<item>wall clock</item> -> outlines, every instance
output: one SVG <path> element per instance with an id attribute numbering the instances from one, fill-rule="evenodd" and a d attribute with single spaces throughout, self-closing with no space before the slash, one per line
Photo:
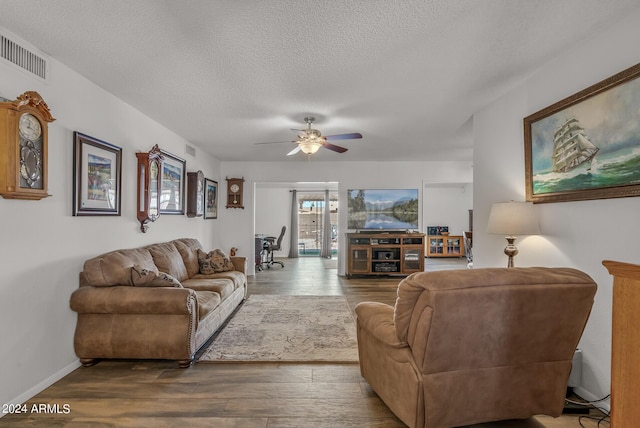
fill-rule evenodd
<path id="1" fill-rule="evenodd" d="M 204 173 L 200 170 L 196 172 L 187 172 L 187 217 L 198 217 L 203 216 L 204 210 Z"/>
<path id="2" fill-rule="evenodd" d="M 244 209 L 243 202 L 243 188 L 244 178 L 227 178 L 227 201 L 226 208 L 240 208 Z"/>
<path id="3" fill-rule="evenodd" d="M 39 200 L 48 196 L 47 179 L 48 167 L 47 163 L 48 147 L 48 123 L 55 120 L 52 116 L 47 105 L 38 93 L 34 91 L 28 91 L 21 95 L 13 101 L 0 102 L 0 195 L 8 199 L 22 199 Z"/>

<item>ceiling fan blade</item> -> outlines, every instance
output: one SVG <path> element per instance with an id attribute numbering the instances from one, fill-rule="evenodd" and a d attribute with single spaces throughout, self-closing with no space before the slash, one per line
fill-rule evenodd
<path id="1" fill-rule="evenodd" d="M 347 151 L 348 149 L 343 147 L 334 145 L 326 142 L 324 142 L 322 146 L 328 149 L 339 153 L 343 153 Z"/>
<path id="2" fill-rule="evenodd" d="M 271 144 L 288 143 L 295 143 L 295 141 L 288 140 L 290 141 L 281 141 L 271 142 L 267 142 L 253 143 L 256 144 Z"/>
<path id="3" fill-rule="evenodd" d="M 301 150 L 300 146 L 296 146 L 295 148 L 288 153 L 287 152 L 287 156 L 289 156 L 293 155 L 297 153 Z"/>
<path id="4" fill-rule="evenodd" d="M 359 139 L 363 137 L 362 134 L 358 133 L 348 133 L 344 134 L 340 134 L 324 136 L 325 140 L 335 140 L 354 139 Z"/>

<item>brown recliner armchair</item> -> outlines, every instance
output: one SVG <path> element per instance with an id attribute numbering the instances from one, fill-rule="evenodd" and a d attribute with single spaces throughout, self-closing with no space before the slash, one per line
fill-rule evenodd
<path id="1" fill-rule="evenodd" d="M 399 284 L 395 308 L 382 303 L 364 302 L 356 306 L 358 343 L 361 374 L 396 416 L 410 427 L 454 427 L 492 421 L 527 418 L 540 413 L 556 417 L 562 413 L 573 356 L 590 313 L 597 287 L 593 280 L 583 272 L 567 268 L 489 268 L 469 270 L 455 270 L 417 273 L 406 278 Z"/>

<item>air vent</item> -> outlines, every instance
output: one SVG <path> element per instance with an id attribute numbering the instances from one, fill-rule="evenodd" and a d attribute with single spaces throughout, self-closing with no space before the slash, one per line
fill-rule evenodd
<path id="1" fill-rule="evenodd" d="M 49 58 L 16 37 L 3 30 L 0 33 L 0 58 L 18 67 L 22 70 L 27 72 L 31 75 L 40 79 L 46 82 L 48 79 Z"/>
<path id="2" fill-rule="evenodd" d="M 189 145 L 185 145 L 185 153 L 195 158 L 196 156 L 196 149 L 193 147 Z"/>

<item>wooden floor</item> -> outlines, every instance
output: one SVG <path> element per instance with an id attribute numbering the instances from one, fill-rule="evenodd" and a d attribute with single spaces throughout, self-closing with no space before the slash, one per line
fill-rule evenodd
<path id="1" fill-rule="evenodd" d="M 237 427 L 293 428 L 373 427 L 388 428 L 404 426 L 388 409 L 360 376 L 358 364 L 288 364 L 236 363 L 196 364 L 188 369 L 180 369 L 171 361 L 103 361 L 92 367 L 78 369 L 25 403 L 27 414 L 9 414 L 0 419 L 0 427 Z M 352 308 L 360 301 L 376 301 L 394 304 L 398 278 L 338 278 L 335 261 L 316 258 L 282 259 L 286 267 L 275 266 L 249 278 L 249 294 L 313 295 L 346 295 Z M 524 421 L 515 421 L 478 425 L 473 427 L 546 428 L 567 428 L 580 427 L 577 416 L 566 415 L 556 419 L 540 417 Z M 583 427 L 596 427 L 598 422 L 582 419 Z M 452 268 L 464 268 L 464 260 L 458 263 L 448 262 Z M 432 262 L 427 268 L 443 268 L 438 262 Z M 34 405 L 43 413 L 34 412 Z"/>

